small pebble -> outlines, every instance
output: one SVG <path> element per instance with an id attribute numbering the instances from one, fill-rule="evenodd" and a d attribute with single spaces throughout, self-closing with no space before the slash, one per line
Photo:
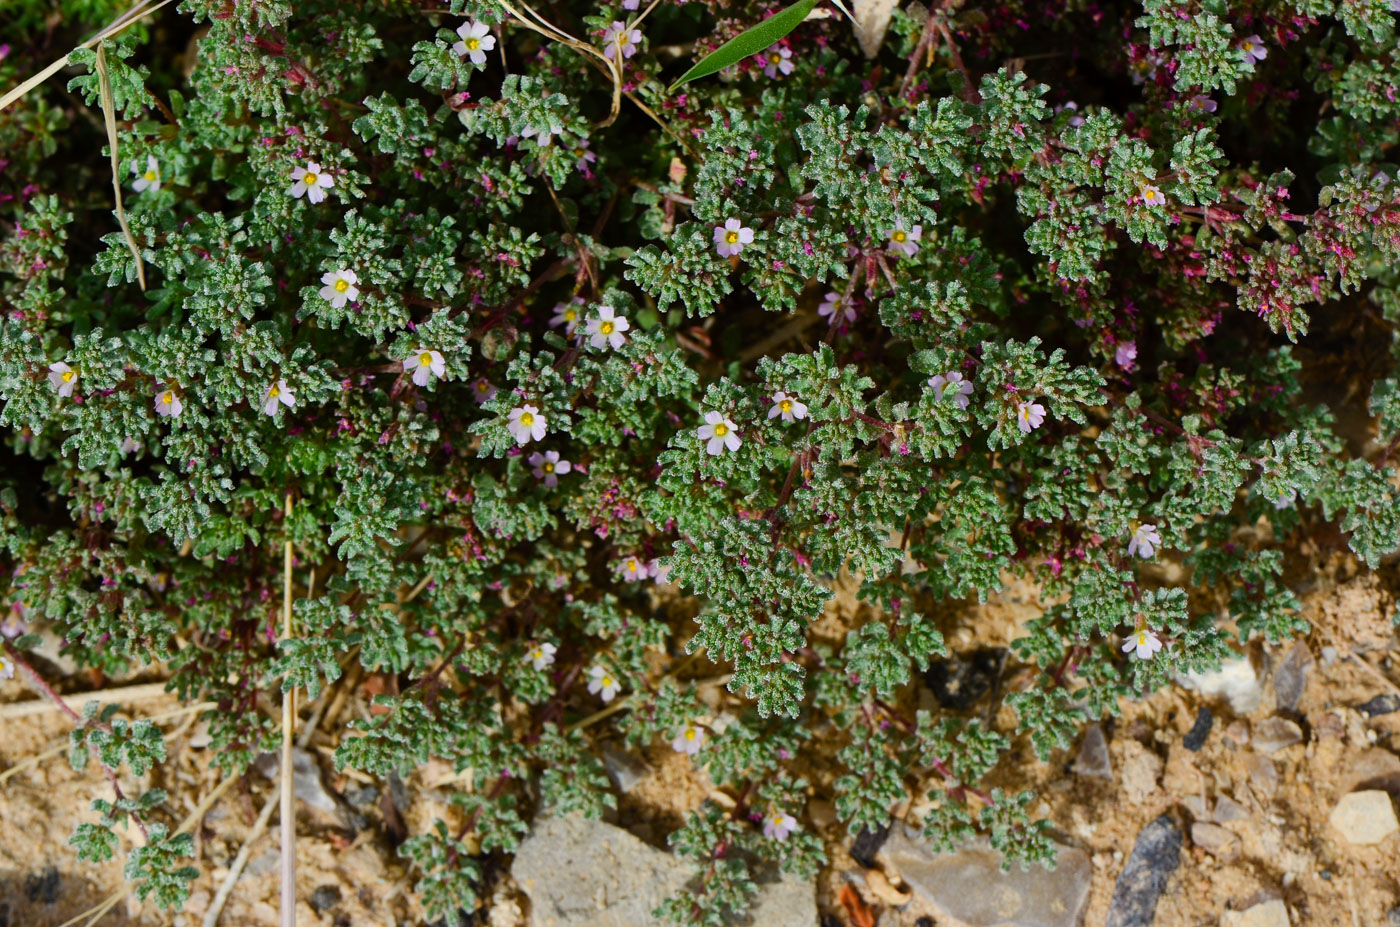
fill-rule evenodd
<path id="1" fill-rule="evenodd" d="M 1101 724 L 1094 723 L 1087 726 L 1081 745 L 1074 764 L 1074 773 L 1082 776 L 1107 779 L 1113 779 L 1112 763 Z"/>
<path id="2" fill-rule="evenodd" d="M 1297 724 L 1289 720 L 1276 716 L 1265 719 L 1255 726 L 1253 742 L 1255 749 L 1264 753 L 1273 753 L 1302 741 L 1302 730 Z"/>
<path id="3" fill-rule="evenodd" d="M 1115 884 L 1105 927 L 1150 927 L 1154 920 L 1158 901 L 1171 875 L 1180 864 L 1181 832 L 1169 816 L 1162 815 L 1144 827 L 1138 835 L 1127 863 Z"/>
<path id="4" fill-rule="evenodd" d="M 1300 703 L 1306 687 L 1308 673 L 1314 662 L 1306 643 L 1300 642 L 1293 647 L 1274 672 L 1273 685 L 1275 693 L 1277 711 L 1294 712 Z"/>
<path id="5" fill-rule="evenodd" d="M 863 828 L 853 841 L 850 851 L 851 857 L 866 869 L 877 869 L 875 855 L 884 844 L 889 834 L 889 824 L 872 831 L 868 828 Z"/>
<path id="6" fill-rule="evenodd" d="M 1222 918 L 1220 927 L 1292 927 L 1286 906 L 1281 899 L 1272 899 L 1265 902 L 1257 904 L 1242 912 L 1227 911 Z"/>
<path id="7" fill-rule="evenodd" d="M 1192 825 L 1191 832 L 1192 843 L 1224 861 L 1231 861 L 1239 855 L 1240 842 L 1234 833 L 1218 825 L 1204 822 L 1198 822 Z"/>
<path id="8" fill-rule="evenodd" d="M 1377 696 L 1358 706 L 1357 710 L 1370 717 L 1375 717 L 1400 711 L 1400 695 L 1390 694 Z"/>
<path id="9" fill-rule="evenodd" d="M 1330 823 L 1346 841 L 1354 845 L 1372 845 L 1381 843 L 1400 830 L 1395 811 L 1388 793 L 1378 790 L 1367 790 L 1349 793 L 1341 799 L 1330 815 Z"/>
<path id="10" fill-rule="evenodd" d="M 1199 712 L 1193 725 L 1183 739 L 1183 746 L 1193 752 L 1198 751 L 1205 744 L 1213 725 L 1213 714 L 1209 707 L 1202 707 Z"/>

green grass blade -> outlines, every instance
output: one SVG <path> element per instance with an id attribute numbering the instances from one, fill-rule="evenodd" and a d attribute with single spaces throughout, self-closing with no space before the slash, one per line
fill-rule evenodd
<path id="1" fill-rule="evenodd" d="M 695 79 L 712 74 L 736 63 L 744 58 L 761 52 L 789 33 L 806 18 L 816 4 L 817 0 L 799 0 L 797 2 L 742 33 L 729 41 L 697 63 L 670 87 L 670 92 Z"/>

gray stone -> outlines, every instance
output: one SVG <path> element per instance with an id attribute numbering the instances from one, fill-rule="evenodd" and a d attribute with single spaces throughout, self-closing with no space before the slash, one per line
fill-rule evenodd
<path id="1" fill-rule="evenodd" d="M 621 748 L 608 744 L 602 748 L 602 758 L 607 775 L 619 792 L 625 794 L 634 788 L 652 771 L 646 764 Z"/>
<path id="2" fill-rule="evenodd" d="M 1302 731 L 1298 724 L 1286 719 L 1275 716 L 1260 721 L 1254 728 L 1253 745 L 1256 750 L 1265 753 L 1273 753 L 1302 741 Z"/>
<path id="3" fill-rule="evenodd" d="M 309 751 L 293 747 L 293 795 L 309 807 L 328 812 L 336 812 L 339 806 L 336 798 L 324 787 L 318 762 Z M 276 781 L 279 775 L 281 752 L 260 755 L 255 762 L 255 766 L 266 778 Z"/>
<path id="4" fill-rule="evenodd" d="M 1388 793 L 1378 790 L 1369 790 L 1349 793 L 1340 800 L 1330 816 L 1331 825 L 1352 845 L 1372 845 L 1380 843 L 1400 830 L 1395 811 Z"/>
<path id="5" fill-rule="evenodd" d="M 1144 827 L 1137 837 L 1126 864 L 1115 885 L 1105 927 L 1150 927 L 1154 920 L 1158 901 L 1171 875 L 1178 868 L 1182 839 L 1180 831 L 1169 816 L 1162 815 Z"/>
<path id="6" fill-rule="evenodd" d="M 1375 697 L 1357 706 L 1357 710 L 1365 714 L 1369 717 L 1375 717 L 1400 711 L 1400 695 L 1392 694 L 1383 694 Z"/>
<path id="7" fill-rule="evenodd" d="M 938 854 L 897 826 L 884 847 L 885 854 L 909 886 L 953 927 L 1076 927 L 1080 922 L 1089 892 L 1092 871 L 1089 856 L 1080 849 L 1057 845 L 1056 869 L 1052 870 L 1033 863 L 1027 871 L 1014 863 L 1007 872 L 1002 870 L 1002 854 L 990 848 L 985 838 L 980 838 L 949 854 Z"/>
<path id="8" fill-rule="evenodd" d="M 530 897 L 532 913 L 531 927 L 663 927 L 663 922 L 653 917 L 651 912 L 672 895 L 684 889 L 694 872 L 687 862 L 651 846 L 613 825 L 572 816 L 536 818 L 529 835 L 519 846 L 511 872 L 518 886 Z M 818 927 L 814 883 L 790 877 L 761 884 L 747 923 L 764 927 Z"/>
<path id="9" fill-rule="evenodd" d="M 1273 683 L 1277 710 L 1288 712 L 1295 711 L 1300 703 L 1306 687 L 1308 672 L 1315 662 L 1305 642 L 1299 642 L 1290 651 L 1274 672 Z"/>
<path id="10" fill-rule="evenodd" d="M 1214 718 L 1213 713 L 1209 707 L 1202 706 L 1192 727 L 1183 738 L 1183 747 L 1193 752 L 1199 751 L 1208 738 L 1213 725 Z"/>
<path id="11" fill-rule="evenodd" d="M 1244 759 L 1244 764 L 1249 776 L 1250 782 L 1262 795 L 1270 797 L 1276 792 L 1278 785 L 1277 770 L 1271 758 L 1255 753 L 1250 753 Z"/>
<path id="12" fill-rule="evenodd" d="M 1074 766 L 1074 772 L 1082 776 L 1107 779 L 1111 780 L 1113 776 L 1111 760 L 1105 736 L 1100 724 L 1094 723 L 1087 726 Z"/>

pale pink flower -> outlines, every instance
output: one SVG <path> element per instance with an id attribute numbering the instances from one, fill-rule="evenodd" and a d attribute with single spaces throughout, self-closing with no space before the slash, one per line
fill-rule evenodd
<path id="1" fill-rule="evenodd" d="M 630 329 L 630 324 L 626 318 L 616 314 L 612 306 L 599 306 L 597 318 L 590 318 L 587 322 L 585 331 L 590 345 L 595 348 L 602 348 L 609 345 L 615 350 L 621 348 L 626 341 L 625 332 Z"/>
<path id="2" fill-rule="evenodd" d="M 650 570 L 650 562 L 642 560 L 634 555 L 624 560 L 617 568 L 623 579 L 630 582 L 636 582 L 647 578 L 651 575 Z"/>
<path id="3" fill-rule="evenodd" d="M 785 840 L 797 827 L 797 821 L 790 815 L 780 810 L 775 809 L 764 817 L 763 833 L 765 837 L 778 840 Z"/>
<path id="4" fill-rule="evenodd" d="M 1156 550 L 1162 543 L 1158 530 L 1153 524 L 1143 524 L 1136 527 L 1130 538 L 1127 549 L 1128 557 L 1137 556 L 1143 559 L 1150 559 Z"/>
<path id="5" fill-rule="evenodd" d="M 1028 433 L 1043 423 L 1045 416 L 1045 408 L 1038 403 L 1029 403 L 1023 402 L 1017 404 L 1016 414 L 1018 428 L 1024 433 Z"/>
<path id="6" fill-rule="evenodd" d="M 850 304 L 839 294 L 835 292 L 829 292 L 825 295 L 824 300 L 818 308 L 819 317 L 828 318 L 832 325 L 840 318 L 844 318 L 846 322 L 853 322 L 857 314 L 854 305 Z"/>
<path id="7" fill-rule="evenodd" d="M 48 381 L 56 388 L 59 397 L 68 398 L 72 396 L 79 373 L 64 362 L 60 361 L 49 365 Z"/>
<path id="8" fill-rule="evenodd" d="M 745 245 L 751 243 L 754 239 L 754 231 L 750 228 L 743 226 L 741 220 L 737 218 L 729 218 L 723 226 L 715 227 L 713 237 L 717 252 L 722 257 L 727 257 L 739 254 Z"/>
<path id="9" fill-rule="evenodd" d="M 1121 368 L 1128 370 L 1133 368 L 1137 355 L 1137 349 L 1134 341 L 1120 343 L 1116 349 L 1115 354 L 1115 363 Z"/>
<path id="10" fill-rule="evenodd" d="M 1162 206 L 1166 201 L 1166 195 L 1157 187 L 1150 184 L 1144 184 L 1140 186 L 1139 191 L 1142 201 L 1146 206 L 1154 208 Z"/>
<path id="11" fill-rule="evenodd" d="M 564 327 L 566 335 L 573 335 L 582 315 L 581 306 L 585 305 L 585 301 L 580 297 L 575 297 L 568 303 L 557 303 L 554 308 L 554 314 L 549 323 L 551 327 Z"/>
<path id="12" fill-rule="evenodd" d="M 910 230 L 903 229 L 903 222 L 901 218 L 896 223 L 896 227 L 888 232 L 889 239 L 888 246 L 890 250 L 900 251 L 906 256 L 913 256 L 918 250 L 918 243 L 921 239 L 922 225 L 916 225 Z"/>
<path id="13" fill-rule="evenodd" d="M 1190 103 L 1190 107 L 1193 112 L 1214 114 L 1218 108 L 1217 102 L 1207 95 L 1199 94 L 1192 97 Z"/>
<path id="14" fill-rule="evenodd" d="M 1247 59 L 1252 62 L 1264 60 L 1267 56 L 1268 50 L 1258 33 L 1240 40 L 1239 49 L 1244 52 Z"/>
<path id="15" fill-rule="evenodd" d="M 559 476 L 568 474 L 573 469 L 570 461 L 561 459 L 559 451 L 549 451 L 544 453 L 536 452 L 528 458 L 528 462 L 532 468 L 533 475 L 547 487 L 552 488 L 557 487 Z"/>
<path id="16" fill-rule="evenodd" d="M 480 377 L 473 385 L 473 394 L 478 404 L 483 405 L 495 397 L 498 391 L 497 387 L 484 377 Z"/>
<path id="17" fill-rule="evenodd" d="M 624 58 L 631 58 L 638 49 L 638 44 L 642 39 L 642 33 L 636 29 L 629 30 L 626 23 L 619 21 L 613 21 L 603 37 L 604 48 L 611 58 L 614 49 Z"/>
<path id="18" fill-rule="evenodd" d="M 791 60 L 792 54 L 789 48 L 779 45 L 773 45 L 764 52 L 756 56 L 763 65 L 763 73 L 770 79 L 775 79 L 782 75 L 788 75 L 795 69 Z"/>
<path id="19" fill-rule="evenodd" d="M 962 373 L 955 371 L 945 374 L 938 374 L 928 379 L 928 385 L 934 389 L 936 402 L 942 402 L 945 390 L 954 396 L 953 402 L 960 409 L 967 409 L 970 403 L 970 396 L 973 391 L 973 384 L 965 379 Z"/>
<path id="20" fill-rule="evenodd" d="M 155 394 L 155 412 L 162 417 L 178 417 L 182 413 L 183 403 L 180 397 L 174 390 L 167 387 L 161 387 Z"/>

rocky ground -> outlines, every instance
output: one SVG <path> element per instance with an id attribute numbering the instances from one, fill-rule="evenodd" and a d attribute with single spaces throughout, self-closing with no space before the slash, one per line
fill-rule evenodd
<path id="1" fill-rule="evenodd" d="M 1061 851 L 1057 869 L 1001 872 L 997 855 L 979 843 L 947 856 L 932 855 L 899 819 L 886 834 L 845 835 L 824 790 L 831 771 L 812 770 L 813 794 L 803 825 L 820 829 L 832 863 L 813 883 L 771 878 L 762 884 L 753 924 L 765 927 L 994 927 L 1149 927 L 1400 927 L 1400 689 L 1392 596 L 1384 573 L 1353 575 L 1346 557 L 1316 565 L 1303 588 L 1311 636 L 1275 651 L 1258 645 L 1220 673 L 1124 706 L 1122 716 L 1086 729 L 1075 748 L 1042 764 L 1027 750 L 1001 763 L 991 785 L 1039 792 L 1035 814 L 1054 820 Z M 608 747 L 606 759 L 621 801 L 609 822 L 539 819 L 508 872 L 488 873 L 495 888 L 474 922 L 499 927 L 643 927 L 660 896 L 685 882 L 685 871 L 663 846 L 686 810 L 719 795 L 687 758 L 660 745 L 643 755 Z M 301 927 L 422 924 L 422 916 L 405 893 L 412 879 L 389 849 L 391 836 L 455 813 L 446 803 L 449 788 L 471 787 L 435 763 L 384 789 L 360 776 L 335 774 L 329 759 L 343 721 L 366 711 L 374 681 L 359 680 L 328 697 L 319 729 L 297 756 L 299 917 Z M 60 752 L 69 726 L 61 715 L 46 712 L 0 721 L 0 927 L 59 927 L 122 888 L 119 863 L 80 865 L 65 844 L 76 823 L 94 817 L 88 806 L 110 788 L 97 770 L 74 774 Z M 216 919 L 219 925 L 275 927 L 277 903 L 277 824 L 251 839 L 264 803 L 275 800 L 272 762 L 215 803 L 195 832 L 201 873 L 186 911 L 170 915 L 125 898 L 96 924 L 206 926 L 217 894 L 242 853 L 247 862 Z M 944 605 L 938 620 L 956 655 L 930 672 L 916 696 L 931 708 L 981 713 L 1006 730 L 1015 724 L 1006 709 L 993 714 L 993 695 L 1019 683 L 1001 648 L 1042 608 L 1032 588 L 1014 587 L 987 605 Z M 189 815 L 217 784 L 202 727 L 189 712 L 161 719 L 174 752 L 162 779 L 176 815 Z M 860 618 L 848 596 L 813 632 L 835 638 Z M 128 705 L 130 715 L 161 717 L 180 707 L 162 696 Z M 0 683 L 0 703 L 35 697 L 18 682 Z"/>

